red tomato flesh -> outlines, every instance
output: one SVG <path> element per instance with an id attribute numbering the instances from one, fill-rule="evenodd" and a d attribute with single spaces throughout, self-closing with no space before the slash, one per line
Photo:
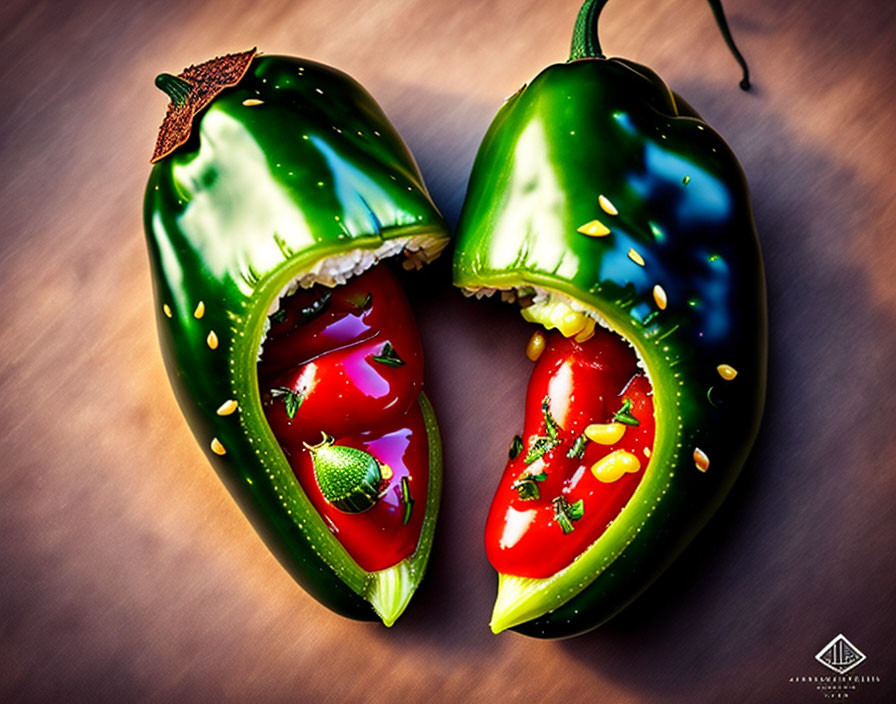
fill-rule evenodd
<path id="1" fill-rule="evenodd" d="M 336 288 L 313 287 L 282 298 L 280 310 L 273 315 L 258 367 L 259 386 L 266 417 L 305 493 L 327 525 L 363 570 L 375 571 L 387 568 L 410 556 L 418 543 L 424 515 L 429 478 L 428 442 L 423 417 L 417 401 L 422 386 L 423 368 L 422 348 L 410 306 L 398 281 L 385 265 L 380 265 Z M 318 488 L 311 455 L 304 443 L 317 444 L 325 433 L 335 439 L 334 445 L 344 445 L 365 451 L 391 470 L 392 475 L 381 484 L 379 498 L 373 507 L 361 513 L 345 513 L 328 502 Z M 406 479 L 412 502 L 404 501 L 401 480 Z M 409 520 L 405 521 L 408 504 L 412 503 Z"/>
<path id="2" fill-rule="evenodd" d="M 645 473 L 654 439 L 653 397 L 650 382 L 638 366 L 634 350 L 617 335 L 599 328 L 591 339 L 580 344 L 555 332 L 548 333 L 546 347 L 534 368 L 527 391 L 522 451 L 507 463 L 487 519 L 485 540 L 488 559 L 498 572 L 532 578 L 547 578 L 567 566 L 602 534 L 627 503 Z M 636 457 L 640 468 L 609 482 L 600 481 L 591 469 L 598 461 L 616 451 L 624 451 Z M 614 423 L 614 415 L 628 421 L 621 439 L 609 446 L 588 439 L 579 457 L 572 456 L 577 440 L 589 425 Z M 558 496 L 571 508 L 581 500 L 581 517 L 567 519 L 570 532 L 564 532 L 561 520 L 556 518 Z M 536 459 L 538 438 L 551 438 L 543 407 L 545 401 L 556 427 L 556 440 L 542 456 Z M 537 498 L 520 489 L 519 479 L 528 475 L 540 478 L 527 483 L 537 487 Z M 625 406 L 628 414 L 616 415 Z"/>

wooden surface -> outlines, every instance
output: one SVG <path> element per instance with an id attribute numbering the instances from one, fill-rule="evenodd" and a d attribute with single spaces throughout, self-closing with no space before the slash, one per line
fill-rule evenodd
<path id="1" fill-rule="evenodd" d="M 892 553 L 896 529 L 896 236 L 895 13 L 891 2 L 727 0 L 731 25 L 754 69 L 755 92 L 737 90 L 738 73 L 701 0 L 611 1 L 601 27 L 606 51 L 651 65 L 728 139 L 748 175 L 767 266 L 771 327 L 769 403 L 761 436 L 744 474 L 723 509 L 675 567 L 624 615 L 595 633 L 566 642 L 542 642 L 486 629 L 495 582 L 482 550 L 482 526 L 510 435 L 518 427 L 529 366 L 522 354 L 528 330 L 509 306 L 467 301 L 450 288 L 446 265 L 410 282 L 427 352 L 427 385 L 444 431 L 446 472 L 443 507 L 428 580 L 394 629 L 338 619 L 304 594 L 267 552 L 205 461 L 174 402 L 158 352 L 140 212 L 148 161 L 166 103 L 152 77 L 225 52 L 252 47 L 313 58 L 349 71 L 377 97 L 417 157 L 437 202 L 454 223 L 476 146 L 501 100 L 550 62 L 564 60 L 578 1 L 541 2 L 328 1 L 103 3 L 12 0 L 0 8 L 0 165 L 0 314 L 0 701 L 26 701 L 716 702 L 823 701 L 815 687 L 789 678 L 826 675 L 813 655 L 841 631 L 869 657 L 854 673 L 881 678 L 849 692 L 851 701 L 891 701 L 896 687 L 896 575 Z"/>

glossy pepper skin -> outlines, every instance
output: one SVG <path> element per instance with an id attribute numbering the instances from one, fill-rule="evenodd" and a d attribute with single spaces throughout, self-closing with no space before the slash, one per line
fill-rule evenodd
<path id="1" fill-rule="evenodd" d="M 438 243 L 448 240 L 444 222 L 431 200 L 411 154 L 372 97 L 348 75 L 312 61 L 284 56 L 255 56 L 236 85 L 224 89 L 194 117 L 188 141 L 154 164 L 145 194 L 144 217 L 156 303 L 158 329 L 167 370 L 182 409 L 211 462 L 260 535 L 290 573 L 315 599 L 344 616 L 372 621 L 378 615 L 390 626 L 398 606 L 383 603 L 390 581 L 408 581 L 411 591 L 420 581 L 431 546 L 441 484 L 441 455 L 437 426 L 428 400 L 419 397 L 429 446 L 430 489 L 425 500 L 425 519 L 417 551 L 394 569 L 373 573 L 361 569 L 327 528 L 298 483 L 264 417 L 258 387 L 256 362 L 269 308 L 287 282 L 322 259 L 359 249 L 375 249 L 396 238 L 429 235 Z"/>
<path id="2" fill-rule="evenodd" d="M 639 595 L 666 568 L 716 510 L 737 476 L 758 433 L 766 381 L 766 313 L 763 269 L 745 178 L 733 153 L 719 135 L 649 69 L 626 60 L 602 57 L 597 39 L 597 16 L 604 2 L 587 1 L 578 17 L 570 62 L 549 66 L 502 105 L 477 153 L 458 227 L 454 267 L 454 285 L 470 289 L 531 286 L 565 295 L 578 306 L 598 312 L 607 324 L 635 347 L 653 384 L 656 434 L 651 460 L 635 493 L 605 532 L 569 565 L 548 578 L 527 580 L 499 574 L 499 603 L 509 592 L 491 625 L 495 633 L 508 627 L 530 636 L 550 638 L 573 636 L 602 624 Z M 600 236 L 585 235 L 578 229 L 596 220 L 610 232 Z"/>

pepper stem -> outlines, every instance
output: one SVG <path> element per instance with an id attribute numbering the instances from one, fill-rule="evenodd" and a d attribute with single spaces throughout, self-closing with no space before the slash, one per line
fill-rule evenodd
<path id="1" fill-rule="evenodd" d="M 585 0 L 580 10 L 574 27 L 569 60 L 573 60 L 585 58 L 605 58 L 600 47 L 598 24 L 600 14 L 608 0 Z M 751 86 L 748 65 L 735 43 L 726 19 L 722 5 L 721 0 L 707 0 L 714 15 L 716 23 L 729 49 L 743 71 L 743 77 L 739 84 L 743 90 L 749 90 Z"/>
<path id="2" fill-rule="evenodd" d="M 162 73 L 155 77 L 155 85 L 169 96 L 172 102 L 177 106 L 183 106 L 187 101 L 192 88 L 192 84 L 183 79 L 168 73 Z"/>

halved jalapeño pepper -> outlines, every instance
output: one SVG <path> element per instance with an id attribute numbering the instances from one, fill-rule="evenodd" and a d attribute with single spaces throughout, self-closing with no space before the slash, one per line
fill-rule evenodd
<path id="1" fill-rule="evenodd" d="M 145 200 L 145 224 L 157 305 L 158 329 L 168 372 L 183 412 L 219 474 L 274 554 L 311 595 L 341 615 L 392 624 L 404 610 L 423 575 L 432 542 L 441 486 L 441 449 L 433 410 L 422 392 L 422 349 L 408 302 L 385 258 L 400 256 L 404 269 L 419 267 L 438 256 L 449 236 L 407 148 L 372 97 L 345 73 L 299 58 L 257 55 L 254 50 L 217 59 L 156 80 L 172 99 L 157 145 Z"/>
<path id="2" fill-rule="evenodd" d="M 651 70 L 627 60 L 603 57 L 597 38 L 597 17 L 605 2 L 586 1 L 575 26 L 570 62 L 550 66 L 504 103 L 477 153 L 460 219 L 454 263 L 454 282 L 468 294 L 493 294 L 519 301 L 524 319 L 539 326 L 526 351 L 535 364 L 527 395 L 524 427 L 511 443 L 508 464 L 494 497 L 486 528 L 486 553 L 498 573 L 498 593 L 490 626 L 496 633 L 510 628 L 535 637 L 564 637 L 582 633 L 606 621 L 639 595 L 679 553 L 719 506 L 744 462 L 758 430 L 765 390 L 766 318 L 762 264 L 744 175 L 727 144 Z M 719 3 L 710 1 L 725 36 L 733 48 Z"/>

